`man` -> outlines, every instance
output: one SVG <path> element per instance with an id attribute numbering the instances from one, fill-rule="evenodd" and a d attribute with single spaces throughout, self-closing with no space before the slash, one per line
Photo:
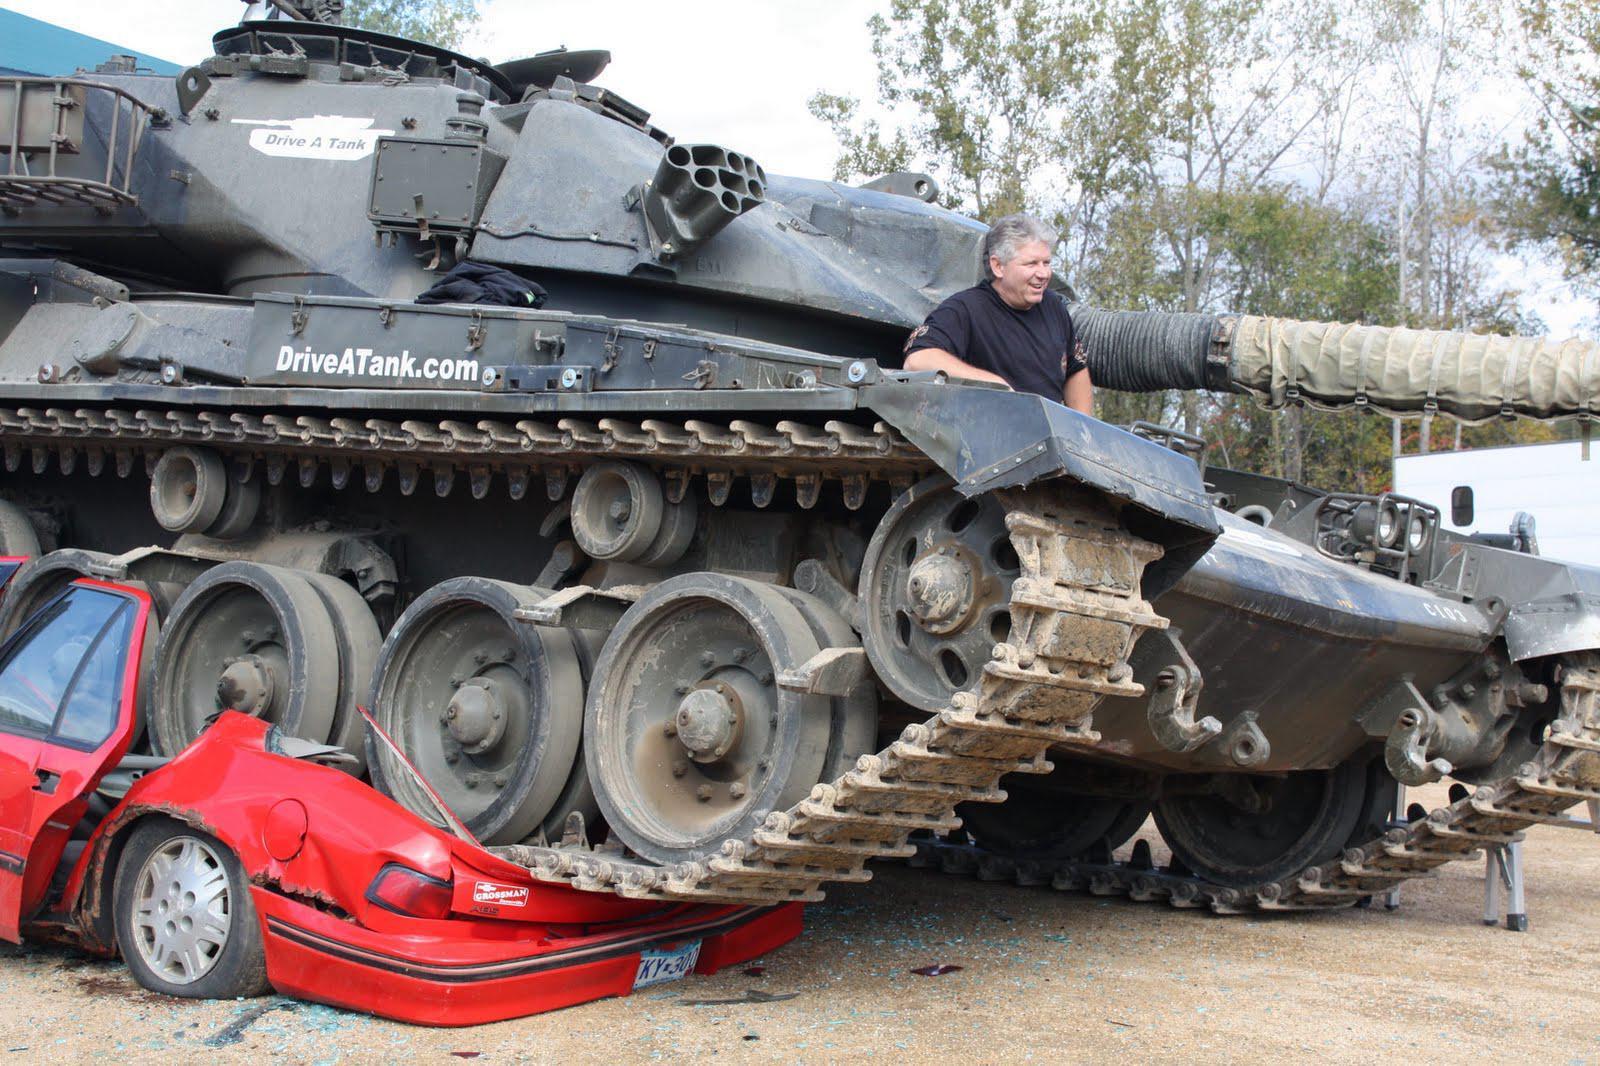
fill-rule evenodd
<path id="1" fill-rule="evenodd" d="M 1041 395 L 1088 415 L 1092 410 L 1093 385 L 1063 296 L 1047 288 L 1052 275 L 1051 251 L 1058 238 L 1045 224 L 1030 216 L 1017 213 L 997 221 L 984 238 L 983 253 L 987 279 L 944 300 L 910 336 L 905 347 L 904 369 L 944 371 L 949 376 L 1001 383 L 1013 389 Z"/>

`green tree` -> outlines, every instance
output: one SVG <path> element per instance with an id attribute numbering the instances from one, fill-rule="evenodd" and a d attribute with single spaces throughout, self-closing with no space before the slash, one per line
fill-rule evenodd
<path id="1" fill-rule="evenodd" d="M 459 49 L 481 17 L 477 0 L 346 0 L 343 17 L 345 24 L 422 41 L 452 49 Z"/>
<path id="2" fill-rule="evenodd" d="M 1600 298 L 1600 8 L 1591 0 L 1521 0 L 1518 10 L 1529 42 L 1530 59 L 1518 70 L 1536 98 L 1540 112 L 1524 143 L 1499 158 L 1501 211 L 1514 237 L 1523 242 L 1546 245 L 1561 254 L 1566 276 Z"/>
<path id="3" fill-rule="evenodd" d="M 1069 5 L 1049 0 L 892 0 L 888 16 L 875 15 L 868 24 L 878 71 L 878 98 L 902 123 L 889 133 L 874 120 L 858 121 L 859 101 L 821 91 L 810 101 L 813 113 L 831 126 L 841 142 L 838 178 L 865 177 L 919 163 L 943 182 L 947 204 L 981 218 L 993 218 L 1037 204 L 1045 175 L 1073 169 L 1067 149 L 1081 134 L 1071 127 L 1083 118 L 1083 96 L 1096 71 L 1096 51 L 1105 0 Z"/>

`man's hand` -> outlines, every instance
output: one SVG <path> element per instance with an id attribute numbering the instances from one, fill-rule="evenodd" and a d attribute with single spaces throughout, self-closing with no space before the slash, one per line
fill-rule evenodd
<path id="1" fill-rule="evenodd" d="M 904 369 L 911 371 L 942 371 L 949 376 L 995 383 L 1011 388 L 1010 384 L 998 375 L 971 365 L 948 351 L 934 348 L 923 348 L 910 353 L 904 360 Z"/>
<path id="2" fill-rule="evenodd" d="M 1086 368 L 1070 376 L 1065 382 L 1063 402 L 1066 406 L 1085 415 L 1093 415 L 1093 389 L 1091 376 Z"/>

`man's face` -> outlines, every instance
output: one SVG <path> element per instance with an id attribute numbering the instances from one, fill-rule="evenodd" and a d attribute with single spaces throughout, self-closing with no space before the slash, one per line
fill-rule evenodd
<path id="1" fill-rule="evenodd" d="M 1003 264 L 997 256 L 991 256 L 989 262 L 994 288 L 1006 304 L 1018 310 L 1026 310 L 1035 306 L 1042 300 L 1052 275 L 1051 249 L 1042 241 L 1032 241 L 1019 245 L 1015 258 Z"/>

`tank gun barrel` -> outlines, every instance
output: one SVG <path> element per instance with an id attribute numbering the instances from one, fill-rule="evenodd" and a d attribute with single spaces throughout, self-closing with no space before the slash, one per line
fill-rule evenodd
<path id="1" fill-rule="evenodd" d="M 1367 406 L 1392 414 L 1443 413 L 1468 422 L 1514 415 L 1547 421 L 1588 417 L 1600 411 L 1600 342 L 1303 321 L 1258 316 L 1108 311 L 1076 305 L 1072 312 L 1097 385 L 1125 391 L 1202 390 L 1253 394 L 1273 408 L 1300 401 L 1332 409 Z"/>

